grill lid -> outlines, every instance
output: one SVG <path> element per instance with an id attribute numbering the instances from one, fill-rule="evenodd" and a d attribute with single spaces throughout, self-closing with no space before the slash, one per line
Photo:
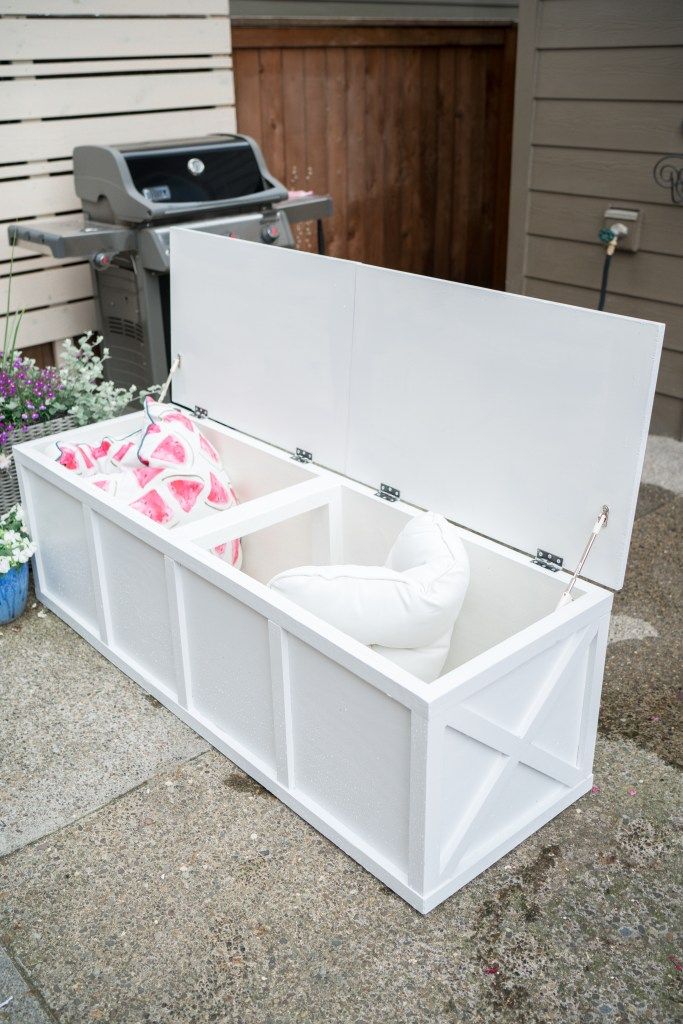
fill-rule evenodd
<path id="1" fill-rule="evenodd" d="M 86 218 L 109 223 L 144 223 L 211 216 L 217 212 L 242 210 L 267 206 L 288 196 L 286 189 L 269 174 L 257 143 L 245 135 L 216 135 L 197 139 L 176 140 L 163 143 L 110 146 L 79 146 L 74 149 L 74 186 L 81 200 Z"/>

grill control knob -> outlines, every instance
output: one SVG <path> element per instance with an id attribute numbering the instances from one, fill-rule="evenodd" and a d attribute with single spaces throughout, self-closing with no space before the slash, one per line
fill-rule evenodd
<path id="1" fill-rule="evenodd" d="M 90 262 L 96 270 L 106 270 L 111 264 L 113 254 L 108 252 L 97 252 L 90 257 Z"/>
<path id="2" fill-rule="evenodd" d="M 261 231 L 261 237 L 262 241 L 268 244 L 272 244 L 279 238 L 280 232 L 279 226 L 274 222 L 263 227 Z"/>

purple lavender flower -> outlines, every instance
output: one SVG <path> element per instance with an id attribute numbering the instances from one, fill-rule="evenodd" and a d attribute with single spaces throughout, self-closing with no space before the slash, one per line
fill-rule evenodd
<path id="1" fill-rule="evenodd" d="M 57 395 L 63 388 L 59 373 L 54 367 L 40 368 L 32 364 L 29 359 L 16 355 L 9 366 L 0 369 L 0 446 L 11 444 L 16 435 L 16 430 L 19 426 L 24 434 L 30 424 L 48 421 L 54 414 L 50 407 Z"/>

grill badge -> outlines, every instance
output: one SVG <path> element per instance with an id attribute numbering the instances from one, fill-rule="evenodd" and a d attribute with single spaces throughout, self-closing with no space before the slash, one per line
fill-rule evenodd
<path id="1" fill-rule="evenodd" d="M 201 175 L 205 169 L 205 165 L 201 159 L 195 157 L 188 159 L 187 167 L 191 174 L 195 176 Z"/>

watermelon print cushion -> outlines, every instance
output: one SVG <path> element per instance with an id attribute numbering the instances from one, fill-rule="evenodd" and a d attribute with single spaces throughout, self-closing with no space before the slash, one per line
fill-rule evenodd
<path id="1" fill-rule="evenodd" d="M 98 445 L 57 443 L 57 462 L 88 479 L 89 483 L 159 524 L 169 528 L 207 517 L 214 511 L 227 509 L 237 504 L 236 495 L 216 449 L 201 432 L 195 420 L 181 410 L 160 403 L 149 397 L 145 401 L 145 409 L 149 422 L 143 429 L 121 439 L 105 438 Z M 239 539 L 216 545 L 213 550 L 216 555 L 239 569 L 242 556 Z"/>

